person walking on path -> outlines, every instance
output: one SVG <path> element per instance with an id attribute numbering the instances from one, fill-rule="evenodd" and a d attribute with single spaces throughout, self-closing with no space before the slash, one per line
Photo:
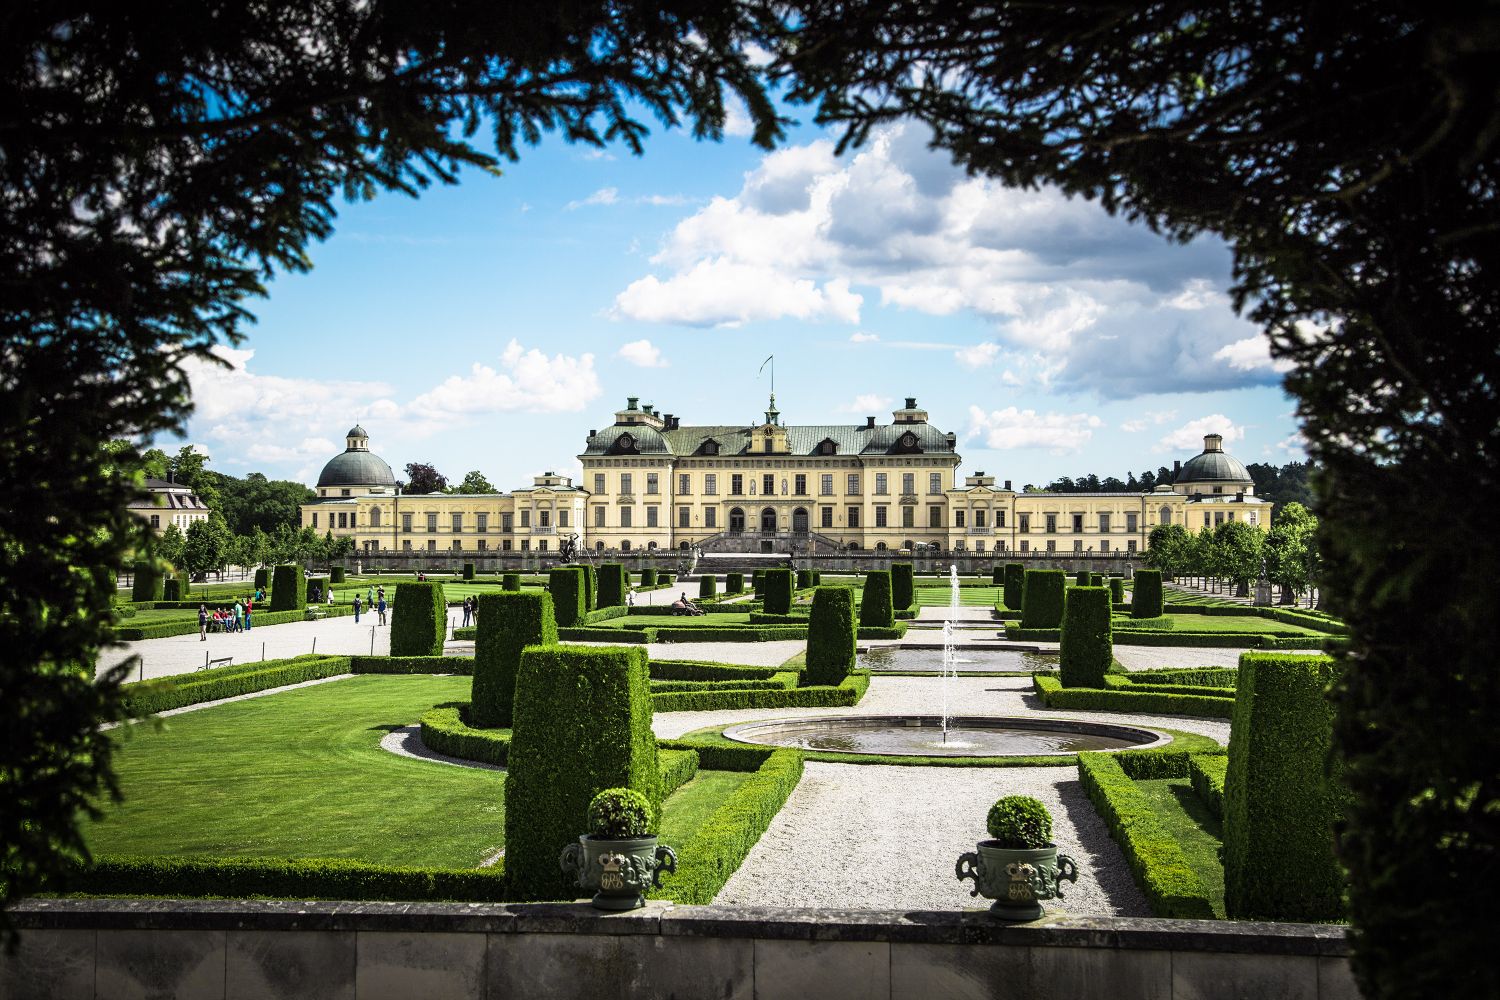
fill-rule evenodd
<path id="1" fill-rule="evenodd" d="M 375 594 L 373 586 L 370 586 L 367 591 L 365 603 L 367 608 L 373 608 L 375 604 Z"/>
<path id="2" fill-rule="evenodd" d="M 635 605 L 635 591 L 633 587 L 628 591 L 627 598 L 627 604 L 629 608 L 633 608 Z"/>
<path id="3" fill-rule="evenodd" d="M 353 600 L 353 607 L 354 623 L 359 625 L 361 609 L 361 596 L 356 593 Z"/>
<path id="4" fill-rule="evenodd" d="M 208 615 L 206 604 L 200 603 L 198 617 L 200 629 L 200 640 L 206 642 L 207 637 Z"/>
<path id="5" fill-rule="evenodd" d="M 244 631 L 247 632 L 251 630 L 251 618 L 253 607 L 254 599 L 247 599 L 244 609 Z"/>
<path id="6" fill-rule="evenodd" d="M 242 623 L 243 607 L 237 599 L 233 606 L 233 619 L 234 621 L 233 629 L 236 633 L 242 630 Z"/>
<path id="7" fill-rule="evenodd" d="M 471 597 L 465 597 L 462 606 L 462 627 L 468 627 L 470 623 L 471 613 Z"/>
<path id="8" fill-rule="evenodd" d="M 383 593 L 379 598 L 377 607 L 378 615 L 378 625 L 386 625 L 386 617 L 387 605 Z"/>

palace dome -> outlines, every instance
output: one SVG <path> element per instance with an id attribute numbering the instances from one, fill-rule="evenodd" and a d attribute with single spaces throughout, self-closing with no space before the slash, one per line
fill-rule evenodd
<path id="1" fill-rule="evenodd" d="M 390 466 L 381 458 L 369 451 L 367 434 L 361 426 L 357 425 L 349 431 L 346 439 L 348 445 L 345 452 L 336 456 L 324 466 L 317 483 L 317 488 L 334 487 L 379 487 L 394 488 L 397 483 Z"/>
<path id="2" fill-rule="evenodd" d="M 1222 436 L 1215 434 L 1205 435 L 1205 446 L 1203 452 L 1184 463 L 1174 480 L 1175 484 L 1198 482 L 1230 482 L 1252 484 L 1253 480 L 1245 466 L 1222 449 Z"/>

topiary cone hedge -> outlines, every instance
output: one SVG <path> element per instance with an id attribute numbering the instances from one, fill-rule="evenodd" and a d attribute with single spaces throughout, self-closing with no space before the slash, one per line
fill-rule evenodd
<path id="1" fill-rule="evenodd" d="M 855 667 L 857 631 L 854 613 L 854 593 L 851 587 L 829 586 L 817 588 L 814 592 L 807 637 L 806 666 L 802 680 L 803 686 L 820 685 L 838 686 Z"/>
<path id="2" fill-rule="evenodd" d="M 626 605 L 627 575 L 624 565 L 616 563 L 605 563 L 598 568 L 598 583 L 597 604 L 599 608 L 605 608 Z"/>
<path id="3" fill-rule="evenodd" d="M 1098 688 L 1103 686 L 1104 678 L 1112 663 L 1111 610 L 1108 588 L 1102 587 L 1075 587 L 1066 589 L 1063 620 L 1061 625 L 1060 680 L 1065 687 L 1081 687 Z"/>
<path id="4" fill-rule="evenodd" d="M 269 610 L 273 612 L 299 610 L 305 609 L 307 604 L 306 591 L 306 578 L 300 565 L 292 564 L 283 564 L 275 567 L 272 579 Z"/>
<path id="5" fill-rule="evenodd" d="M 1004 589 L 1001 601 L 1008 610 L 1019 611 L 1023 609 L 1025 567 L 1020 563 L 1006 563 L 1003 569 L 1003 579 Z"/>
<path id="6" fill-rule="evenodd" d="M 1117 577 L 1110 577 L 1108 583 L 1109 588 L 1111 595 L 1111 600 L 1113 604 L 1124 604 L 1124 582 L 1123 578 Z"/>
<path id="7" fill-rule="evenodd" d="M 1135 572 L 1131 613 L 1133 618 L 1153 618 L 1161 616 L 1164 612 L 1164 607 L 1161 571 L 1142 569 Z"/>
<path id="8" fill-rule="evenodd" d="M 447 622 L 447 612 L 442 583 L 427 581 L 396 584 L 390 630 L 390 655 L 394 657 L 421 656 L 442 656 Z"/>
<path id="9" fill-rule="evenodd" d="M 1066 576 L 1062 570 L 1029 570 L 1025 571 L 1023 588 L 1024 600 L 1022 624 L 1023 629 L 1060 628 L 1062 622 L 1064 594 L 1066 587 Z"/>
<path id="10" fill-rule="evenodd" d="M 793 596 L 793 572 L 789 569 L 768 569 L 763 572 L 762 585 L 763 609 L 766 614 L 790 614 Z"/>
<path id="11" fill-rule="evenodd" d="M 515 685 L 523 649 L 528 646 L 551 646 L 557 644 L 557 630 L 551 595 L 546 593 L 492 593 L 479 595 L 470 713 L 472 725 L 483 727 L 509 727 L 512 722 Z"/>
<path id="12" fill-rule="evenodd" d="M 891 588 L 891 573 L 887 570 L 873 570 L 866 574 L 860 604 L 860 619 L 859 623 L 861 627 L 888 628 L 894 627 L 894 613 Z"/>
<path id="13" fill-rule="evenodd" d="M 519 901 L 573 899 L 576 893 L 559 870 L 558 857 L 563 848 L 585 832 L 587 808 L 594 795 L 605 788 L 630 788 L 643 794 L 652 805 L 653 818 L 660 819 L 661 794 L 646 651 L 638 647 L 585 648 L 535 645 L 523 651 L 517 677 L 505 789 L 505 870 L 510 898 Z"/>
<path id="14" fill-rule="evenodd" d="M 1075 571 L 1074 578 L 1074 585 L 1079 586 L 1088 586 L 1090 581 L 1090 573 L 1086 570 Z"/>
<path id="15" fill-rule="evenodd" d="M 907 610 L 915 604 L 914 569 L 912 563 L 893 563 L 890 570 L 893 607 L 899 611 Z"/>

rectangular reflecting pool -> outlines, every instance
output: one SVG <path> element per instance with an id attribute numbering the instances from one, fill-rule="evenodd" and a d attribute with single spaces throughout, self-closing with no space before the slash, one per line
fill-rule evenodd
<path id="1" fill-rule="evenodd" d="M 1017 650 L 982 649 L 959 647 L 956 651 L 958 659 L 956 666 L 957 672 L 1023 671 L 1054 671 L 1059 667 L 1057 654 L 1042 654 Z M 873 673 L 910 671 L 940 673 L 943 668 L 943 653 L 941 649 L 917 649 L 889 646 L 872 648 L 858 657 L 858 666 L 869 670 Z"/>

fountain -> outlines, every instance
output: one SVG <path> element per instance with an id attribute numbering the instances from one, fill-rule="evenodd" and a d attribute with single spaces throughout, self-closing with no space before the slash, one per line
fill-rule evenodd
<path id="1" fill-rule="evenodd" d="M 956 680 L 958 671 L 957 666 L 957 656 L 954 646 L 954 632 L 960 606 L 960 590 L 956 563 L 950 566 L 950 594 L 949 613 L 944 622 L 943 633 L 943 663 L 941 673 L 941 709 L 942 743 L 947 744 L 951 717 L 949 706 L 949 685 L 950 677 Z"/>

